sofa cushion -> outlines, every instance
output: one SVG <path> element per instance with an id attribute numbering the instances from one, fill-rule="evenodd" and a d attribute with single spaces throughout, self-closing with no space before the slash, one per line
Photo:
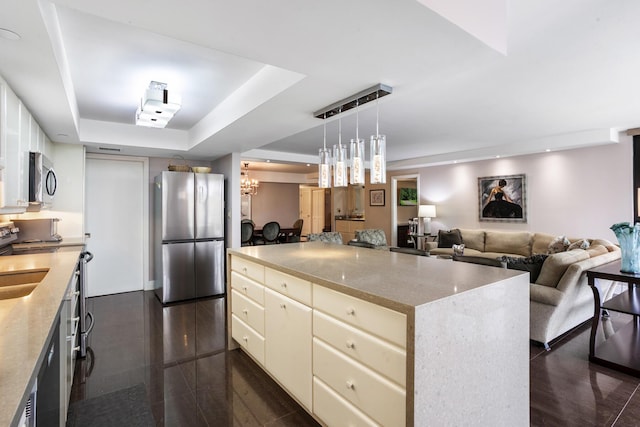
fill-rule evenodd
<path id="1" fill-rule="evenodd" d="M 497 252 L 515 254 L 525 256 L 529 256 L 531 253 L 531 234 L 528 232 L 513 232 L 491 231 L 485 231 L 485 251 L 490 252 Z"/>
<path id="2" fill-rule="evenodd" d="M 443 230 L 439 230 L 438 235 L 438 248 L 451 248 L 455 244 L 461 244 L 463 243 L 461 234 L 459 229 L 454 229 L 447 231 Z"/>
<path id="3" fill-rule="evenodd" d="M 551 241 L 548 247 L 547 254 L 554 254 L 566 251 L 570 245 L 570 240 L 563 235 L 555 238 Z"/>
<path id="4" fill-rule="evenodd" d="M 485 230 L 467 229 L 460 229 L 462 240 L 466 248 L 473 249 L 480 251 L 485 251 Z"/>
<path id="5" fill-rule="evenodd" d="M 602 245 L 610 252 L 620 250 L 619 247 L 618 247 L 609 241 L 604 239 L 595 239 L 591 241 L 591 245 Z"/>
<path id="6" fill-rule="evenodd" d="M 544 254 L 538 254 L 525 258 L 519 257 L 517 258 L 505 256 L 501 258 L 501 262 L 506 263 L 506 268 L 515 270 L 528 271 L 530 274 L 530 283 L 535 283 L 540 273 L 542 266 L 548 255 Z"/>
<path id="7" fill-rule="evenodd" d="M 585 250 L 589 248 L 590 244 L 588 240 L 586 239 L 579 239 L 571 243 L 567 249 L 568 251 L 576 249 L 583 249 Z"/>
<path id="8" fill-rule="evenodd" d="M 570 265 L 577 262 L 589 259 L 589 254 L 584 250 L 572 250 L 549 255 L 544 262 L 539 276 L 535 283 L 546 286 L 556 287 L 562 276 Z"/>
<path id="9" fill-rule="evenodd" d="M 545 233 L 534 233 L 532 241 L 532 255 L 539 254 L 547 254 L 548 248 L 551 242 L 555 237 L 554 235 Z"/>
<path id="10" fill-rule="evenodd" d="M 608 253 L 608 251 L 606 247 L 600 244 L 595 244 L 597 245 L 590 245 L 590 246 L 586 251 L 589 255 L 591 258 Z"/>

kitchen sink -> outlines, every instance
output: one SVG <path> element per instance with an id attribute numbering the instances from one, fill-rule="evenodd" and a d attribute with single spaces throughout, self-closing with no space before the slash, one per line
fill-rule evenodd
<path id="1" fill-rule="evenodd" d="M 0 300 L 17 298 L 29 295 L 45 277 L 49 270 L 50 269 L 44 268 L 39 269 L 34 269 L 6 272 L 0 272 Z"/>

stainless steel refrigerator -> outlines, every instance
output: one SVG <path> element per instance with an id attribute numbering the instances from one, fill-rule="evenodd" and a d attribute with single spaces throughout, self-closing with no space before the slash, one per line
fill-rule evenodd
<path id="1" fill-rule="evenodd" d="M 201 297 L 224 294 L 224 175 L 164 171 L 155 178 L 155 268 L 156 294 L 163 304 L 173 302 Z"/>

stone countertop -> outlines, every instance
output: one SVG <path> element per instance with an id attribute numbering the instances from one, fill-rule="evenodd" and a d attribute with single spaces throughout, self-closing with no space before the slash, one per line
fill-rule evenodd
<path id="1" fill-rule="evenodd" d="M 73 275 L 83 246 L 76 246 L 75 250 L 71 247 L 64 251 L 27 255 L 0 256 L 0 275 L 8 273 L 39 268 L 49 268 L 45 277 L 29 296 L 0 301 L 0 377 L 0 426 L 13 426 L 17 424 L 44 357 L 43 353 L 54 329 L 56 320 L 69 283 Z"/>
<path id="2" fill-rule="evenodd" d="M 526 273 L 520 271 L 503 269 L 449 260 L 358 247 L 317 242 L 305 242 L 274 245 L 254 246 L 230 249 L 229 253 L 250 259 L 255 258 L 265 265 L 301 276 L 308 280 L 404 313 L 414 312 L 415 308 L 439 300 L 450 297 Z"/>
<path id="3" fill-rule="evenodd" d="M 86 243 L 83 238 L 63 238 L 63 240 L 55 242 L 39 242 L 19 243 L 15 243 L 11 246 L 16 250 L 26 250 L 39 249 L 60 248 L 64 248 L 72 246 L 82 246 Z"/>

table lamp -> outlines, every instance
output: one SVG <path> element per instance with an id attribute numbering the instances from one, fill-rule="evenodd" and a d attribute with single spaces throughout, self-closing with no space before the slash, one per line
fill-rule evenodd
<path id="1" fill-rule="evenodd" d="M 436 217 L 436 205 L 420 205 L 418 212 L 418 217 L 424 218 L 424 227 L 423 234 L 427 235 L 431 232 L 430 228 L 431 218 Z"/>

